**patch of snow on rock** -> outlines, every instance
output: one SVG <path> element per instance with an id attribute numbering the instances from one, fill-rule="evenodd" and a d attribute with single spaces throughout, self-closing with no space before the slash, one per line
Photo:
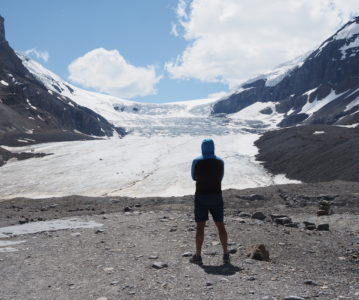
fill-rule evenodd
<path id="1" fill-rule="evenodd" d="M 313 102 L 306 101 L 308 102 L 303 106 L 301 112 L 299 113 L 304 113 L 308 115 L 311 115 L 322 108 L 328 104 L 332 101 L 339 97 L 342 94 L 336 94 L 336 93 L 333 89 L 330 94 L 324 98 L 318 101 L 316 97 Z M 310 93 L 309 95 L 308 93 L 308 99 L 309 97 Z"/>
<path id="2" fill-rule="evenodd" d="M 266 81 L 265 84 L 266 86 L 271 87 L 275 86 L 279 83 L 295 69 L 301 67 L 306 59 L 312 52 L 311 50 L 303 55 L 299 56 L 292 60 L 282 64 L 275 68 L 275 69 L 260 75 L 258 75 L 249 80 L 242 84 L 242 86 L 248 84 L 249 84 L 258 80 L 263 79 Z"/>
<path id="3" fill-rule="evenodd" d="M 355 48 L 358 48 L 358 49 L 352 50 L 350 54 L 350 57 L 356 56 L 359 52 L 359 41 L 359 37 L 353 41 L 346 45 L 340 48 L 341 53 L 342 51 L 342 55 L 341 59 L 345 59 L 347 57 L 348 53 L 348 51 L 347 50 Z"/>
<path id="4" fill-rule="evenodd" d="M 13 252 L 17 252 L 18 250 L 18 249 L 11 247 L 1 247 L 0 249 L 0 253 Z"/>
<path id="5" fill-rule="evenodd" d="M 1 79 L 0 83 L 5 86 L 9 86 L 9 85 L 6 81 L 2 80 Z"/>
<path id="6" fill-rule="evenodd" d="M 37 108 L 30 103 L 29 99 L 26 100 L 28 104 L 32 109 L 37 110 Z"/>
<path id="7" fill-rule="evenodd" d="M 100 227 L 104 225 L 93 221 L 85 221 L 75 218 L 70 219 L 61 219 L 45 221 L 33 222 L 28 223 L 24 224 L 5 227 L 0 228 L 0 238 L 4 238 L 16 236 L 20 235 L 31 234 L 48 231 L 53 231 L 69 229 L 86 228 L 91 228 Z"/>
<path id="8" fill-rule="evenodd" d="M 8 241 L 0 240 L 0 247 L 4 247 L 16 245 L 21 244 L 26 242 L 26 240 L 16 241 Z"/>
<path id="9" fill-rule="evenodd" d="M 349 25 L 346 26 L 341 30 L 334 36 L 334 39 L 338 40 L 343 39 L 348 39 L 352 37 L 353 35 L 358 34 L 359 34 L 359 24 L 355 22 L 354 22 Z"/>

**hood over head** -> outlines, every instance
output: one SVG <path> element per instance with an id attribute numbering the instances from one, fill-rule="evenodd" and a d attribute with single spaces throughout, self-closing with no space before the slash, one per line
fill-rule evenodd
<path id="1" fill-rule="evenodd" d="M 214 155 L 215 151 L 215 148 L 214 143 L 212 139 L 204 139 L 202 142 L 201 148 L 202 150 L 202 154 L 203 156 L 208 155 Z"/>

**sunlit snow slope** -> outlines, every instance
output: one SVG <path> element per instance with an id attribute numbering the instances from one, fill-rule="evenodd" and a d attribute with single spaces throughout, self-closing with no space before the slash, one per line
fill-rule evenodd
<path id="1" fill-rule="evenodd" d="M 232 116 L 210 116 L 211 105 L 216 99 L 209 99 L 163 104 L 147 104 L 129 101 L 110 96 L 82 90 L 69 84 L 37 63 L 22 57 L 25 66 L 39 79 L 45 84 L 49 92 L 69 97 L 74 101 L 95 111 L 114 124 L 125 128 L 130 133 L 123 139 L 114 138 L 104 140 L 52 143 L 10 149 L 14 151 L 26 151 L 52 153 L 51 155 L 40 158 L 9 162 L 1 168 L 0 179 L 0 198 L 61 196 L 75 194 L 93 196 L 116 195 L 144 197 L 145 196 L 170 196 L 194 193 L 194 183 L 190 176 L 191 161 L 200 154 L 200 146 L 203 138 L 212 137 L 216 144 L 216 153 L 225 160 L 225 175 L 222 188 L 244 188 L 270 185 L 274 183 L 284 183 L 291 182 L 283 176 L 272 176 L 254 159 L 257 149 L 253 143 L 259 137 L 259 133 L 274 127 L 283 117 L 275 111 L 275 103 L 255 104 Z M 272 113 L 259 113 L 268 106 L 272 109 Z"/>

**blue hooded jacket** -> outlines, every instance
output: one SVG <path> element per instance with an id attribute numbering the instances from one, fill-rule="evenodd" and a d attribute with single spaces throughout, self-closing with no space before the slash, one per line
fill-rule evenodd
<path id="1" fill-rule="evenodd" d="M 223 160 L 215 155 L 215 147 L 214 143 L 212 139 L 203 139 L 201 147 L 203 155 L 193 160 L 192 165 L 191 171 L 192 179 L 196 181 L 196 195 L 201 194 L 217 194 L 221 193 L 221 182 L 223 178 L 224 174 L 224 164 Z"/>

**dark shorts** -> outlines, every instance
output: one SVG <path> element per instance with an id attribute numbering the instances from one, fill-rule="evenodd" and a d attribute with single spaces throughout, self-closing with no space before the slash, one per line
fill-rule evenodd
<path id="1" fill-rule="evenodd" d="M 195 220 L 197 222 L 206 222 L 209 218 L 207 213 L 211 213 L 214 222 L 223 222 L 224 218 L 224 208 L 222 196 L 221 194 L 215 195 L 195 195 L 195 209 L 194 207 Z"/>

